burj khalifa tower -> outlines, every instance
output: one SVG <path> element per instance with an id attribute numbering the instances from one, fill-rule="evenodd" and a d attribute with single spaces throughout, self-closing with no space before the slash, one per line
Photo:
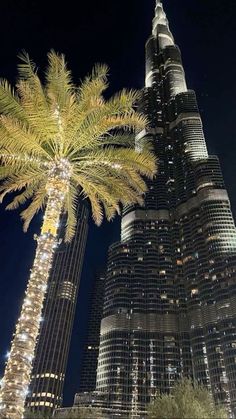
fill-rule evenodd
<path id="1" fill-rule="evenodd" d="M 146 80 L 139 109 L 148 117 L 149 124 L 136 138 L 136 146 L 146 141 L 151 141 L 158 157 L 159 165 L 157 178 L 149 182 L 149 191 L 146 195 L 144 207 L 125 207 L 122 219 L 121 240 L 110 247 L 105 288 L 105 297 L 97 375 L 97 392 L 105 395 L 111 409 L 127 412 L 145 412 L 146 406 L 155 396 L 156 392 L 169 392 L 177 380 L 183 377 L 191 377 L 207 386 L 213 393 L 215 401 L 229 405 L 234 412 L 236 408 L 236 231 L 228 195 L 224 183 L 218 158 L 208 153 L 195 93 L 187 85 L 180 50 L 176 44 L 161 2 L 157 0 L 151 35 L 146 44 Z"/>

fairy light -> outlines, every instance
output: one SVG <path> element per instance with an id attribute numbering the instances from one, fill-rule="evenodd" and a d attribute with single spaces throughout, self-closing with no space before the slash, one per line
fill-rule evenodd
<path id="1" fill-rule="evenodd" d="M 134 358 L 134 362 L 133 379 L 133 384 L 132 399 L 132 403 L 131 418 L 133 419 L 138 417 L 138 400 L 139 392 L 138 387 L 139 369 L 139 363 L 138 356 L 135 360 Z"/>
<path id="2" fill-rule="evenodd" d="M 19 419 L 23 419 L 25 399 L 27 395 L 30 382 L 30 377 L 37 337 L 39 332 L 40 324 L 43 320 L 42 315 L 42 309 L 46 291 L 48 278 L 55 250 L 58 245 L 57 232 L 61 213 L 65 196 L 68 190 L 69 182 L 71 175 L 71 169 L 69 164 L 64 158 L 59 161 L 52 164 L 49 171 L 47 190 L 48 194 L 48 201 L 40 236 L 36 237 L 37 243 L 37 248 L 33 266 L 31 270 L 30 276 L 20 316 L 18 320 L 10 351 L 7 355 L 8 359 L 6 365 L 4 377 L 1 381 L 0 396 L 0 418 Z"/>
<path id="3" fill-rule="evenodd" d="M 50 164 L 49 162 L 43 162 L 35 157 L 29 157 L 29 155 L 23 153 L 19 155 L 15 155 L 11 153 L 10 154 L 6 153 L 2 153 L 1 152 L 0 157 L 1 162 L 5 164 L 10 163 L 14 163 L 18 161 L 22 163 L 22 162 L 27 163 L 31 163 L 35 164 L 36 163 L 44 169 L 48 171 L 48 168 Z"/>

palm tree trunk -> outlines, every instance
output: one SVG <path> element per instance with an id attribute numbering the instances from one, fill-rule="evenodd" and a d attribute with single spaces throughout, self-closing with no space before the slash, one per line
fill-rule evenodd
<path id="1" fill-rule="evenodd" d="M 41 316 L 47 285 L 49 275 L 57 242 L 57 232 L 65 195 L 64 191 L 51 187 L 49 191 L 49 195 L 43 224 L 40 235 L 37 239 L 37 246 L 36 253 L 19 319 L 16 326 L 16 331 L 13 337 L 10 353 L 6 366 L 0 392 L 0 418 L 20 419 L 23 418 L 24 410 L 24 405 L 30 382 L 30 377 L 34 355 L 37 337 L 39 332 Z"/>

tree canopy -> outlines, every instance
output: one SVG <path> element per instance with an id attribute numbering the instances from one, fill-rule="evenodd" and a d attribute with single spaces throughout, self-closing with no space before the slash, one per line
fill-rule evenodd
<path id="1" fill-rule="evenodd" d="M 213 398 L 210 392 L 204 387 L 188 379 L 184 379 L 176 384 L 170 394 L 158 394 L 154 402 L 149 406 L 148 413 L 148 418 L 151 419 L 227 419 L 228 415 L 226 409 L 221 406 L 215 406 Z"/>
<path id="2" fill-rule="evenodd" d="M 20 55 L 19 77 L 14 90 L 5 79 L 0 81 L 0 143 L 1 147 L 0 158 L 0 203 L 7 194 L 14 193 L 14 199 L 6 208 L 12 210 L 31 201 L 21 214 L 26 231 L 35 214 L 46 205 L 51 186 L 50 179 L 55 181 L 53 185 L 56 190 L 55 179 L 64 180 L 63 211 L 68 214 L 67 221 L 66 240 L 70 241 L 74 234 L 76 225 L 76 208 L 79 197 L 90 200 L 94 221 L 99 225 L 105 215 L 109 221 L 121 210 L 120 205 L 135 204 L 142 204 L 144 193 L 148 190 L 142 175 L 152 178 L 156 171 L 156 160 L 146 140 L 141 151 L 134 147 L 134 131 L 143 129 L 148 121 L 133 108 L 138 98 L 138 92 L 123 90 L 107 100 L 103 97 L 108 85 L 108 69 L 106 65 L 96 65 L 90 75 L 78 86 L 73 83 L 71 73 L 68 69 L 64 56 L 51 51 L 48 55 L 48 64 L 44 83 L 40 80 L 36 66 L 25 52 Z"/>
<path id="3" fill-rule="evenodd" d="M 58 410 L 55 415 L 55 419 L 103 419 L 103 415 L 100 409 L 87 407 L 81 407 L 73 407 L 70 409 L 66 409 L 63 413 L 63 410 Z"/>

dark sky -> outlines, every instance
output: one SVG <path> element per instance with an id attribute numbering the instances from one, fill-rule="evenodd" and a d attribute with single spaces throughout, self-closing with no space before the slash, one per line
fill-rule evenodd
<path id="1" fill-rule="evenodd" d="M 67 0 L 62 2 L 51 0 L 46 1 L 28 0 L 7 0 L 1 4 L 1 23 L 0 27 L 1 53 L 0 75 L 14 83 L 16 75 L 17 55 L 24 48 L 42 69 L 45 65 L 47 52 L 52 48 L 65 54 L 76 81 L 81 80 L 95 62 L 106 62 L 110 68 L 111 93 L 123 87 L 142 88 L 144 81 L 144 44 L 151 30 L 151 21 L 154 11 L 155 0 Z M 235 50 L 236 30 L 236 0 L 163 0 L 176 41 L 181 48 L 189 88 L 195 89 L 198 97 L 209 151 L 218 154 L 222 165 L 225 181 L 231 200 L 234 213 L 236 215 L 235 165 L 236 153 L 236 56 Z M 23 233 L 21 224 L 18 214 L 4 212 L 4 205 L 0 206 L 0 253 L 1 257 L 0 282 L 0 373 L 2 373 L 5 361 L 5 355 L 8 349 L 33 257 L 34 248 L 33 233 L 38 231 L 42 220 L 41 215 L 34 221 L 27 235 Z M 98 230 L 91 223 L 85 263 L 75 324 L 66 384 L 65 403 L 69 405 L 78 386 L 80 353 L 81 344 L 84 334 L 83 324 L 86 319 L 86 296 L 92 280 L 92 273 L 105 263 L 107 246 L 119 237 L 119 219 L 110 225 L 106 224 Z"/>

